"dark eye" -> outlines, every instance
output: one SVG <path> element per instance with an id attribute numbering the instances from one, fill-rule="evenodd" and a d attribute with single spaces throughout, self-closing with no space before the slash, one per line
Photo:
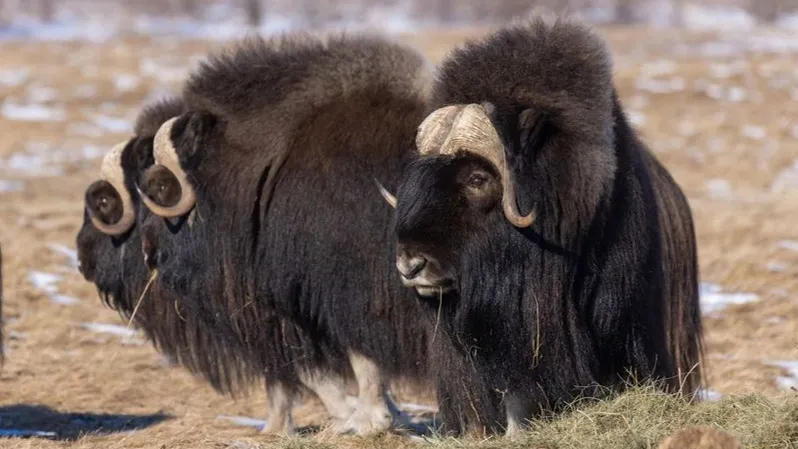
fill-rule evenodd
<path id="1" fill-rule="evenodd" d="M 472 188 L 480 188 L 484 186 L 488 179 L 484 174 L 480 173 L 472 173 L 467 181 L 467 185 Z"/>

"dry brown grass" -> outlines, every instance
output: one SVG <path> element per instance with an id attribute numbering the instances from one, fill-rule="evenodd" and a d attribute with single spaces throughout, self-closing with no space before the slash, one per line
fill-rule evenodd
<path id="1" fill-rule="evenodd" d="M 0 180 L 24 181 L 24 191 L 0 194 L 0 241 L 3 246 L 8 358 L 0 376 L 0 429 L 23 420 L 46 428 L 67 431 L 97 429 L 97 414 L 137 415 L 134 425 L 163 412 L 172 418 L 130 432 L 83 436 L 73 443 L 34 439 L 0 440 L 0 447 L 37 449 L 65 446 L 80 448 L 316 447 L 411 447 L 417 443 L 399 435 L 386 435 L 376 439 L 336 438 L 323 433 L 312 438 L 284 441 L 215 418 L 218 414 L 262 417 L 266 409 L 263 394 L 235 401 L 220 396 L 182 370 L 163 363 L 150 345 L 112 335 L 92 333 L 78 325 L 83 322 L 121 323 L 117 315 L 101 306 L 95 292 L 50 244 L 58 243 L 74 247 L 74 237 L 82 219 L 82 192 L 97 173 L 98 160 L 77 160 L 54 164 L 64 170 L 62 176 L 30 176 L 7 167 L 11 156 L 36 152 L 36 145 L 74 155 L 89 144 L 103 149 L 126 137 L 127 130 L 87 136 L 85 126 L 98 114 L 131 120 L 146 96 L 176 86 L 193 57 L 219 45 L 205 42 L 137 39 L 103 44 L 61 43 L 0 44 L 0 80 L 21 67 L 30 73 L 17 86 L 0 81 L 0 92 L 6 103 L 24 103 L 51 87 L 55 97 L 40 103 L 64 109 L 64 121 L 22 121 L 0 118 Z M 724 36 L 631 28 L 606 30 L 616 55 L 617 85 L 628 108 L 646 120 L 638 127 L 687 193 L 694 211 L 699 241 L 702 278 L 730 290 L 759 294 L 759 302 L 732 307 L 706 321 L 711 389 L 724 394 L 755 393 L 770 397 L 796 396 L 775 381 L 788 373 L 768 360 L 798 360 L 798 252 L 779 247 L 781 240 L 798 240 L 798 190 L 772 193 L 771 183 L 798 158 L 798 77 L 796 55 L 751 53 L 713 60 L 695 52 L 707 43 L 731 40 L 744 42 L 753 36 Z M 64 276 L 57 286 L 59 293 L 80 299 L 76 305 L 58 305 L 28 280 L 31 269 Z M 437 60 L 468 33 L 404 36 Z M 645 76 L 686 86 L 673 92 L 652 93 L 638 87 L 638 80 L 660 60 L 672 61 L 663 74 Z M 741 102 L 715 100 L 704 91 L 740 87 L 748 96 Z M 317 403 L 307 403 L 298 411 L 298 424 L 324 423 Z M 732 188 L 728 197 L 712 193 L 706 180 L 715 178 L 726 180 Z M 670 414 L 658 415 L 662 431 L 645 440 L 653 444 L 667 435 Z M 114 86 L 119 75 L 134 75 L 137 81 L 124 90 Z M 742 130 L 749 125 L 763 128 L 766 138 L 745 137 Z M 432 404 L 434 399 L 407 392 L 399 399 Z M 753 405 L 740 401 L 733 408 L 742 412 Z M 654 447 L 644 445 L 600 446 L 591 447 Z M 67 413 L 84 413 L 82 422 Z M 578 447 L 564 443 L 547 447 Z"/>

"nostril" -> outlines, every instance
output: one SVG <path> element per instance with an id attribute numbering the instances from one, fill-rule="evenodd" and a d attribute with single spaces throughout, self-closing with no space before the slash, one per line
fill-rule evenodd
<path id="1" fill-rule="evenodd" d="M 425 267 L 428 260 L 420 256 L 416 256 L 411 258 L 405 257 L 400 257 L 397 263 L 397 267 L 401 274 L 407 279 L 415 278 Z"/>

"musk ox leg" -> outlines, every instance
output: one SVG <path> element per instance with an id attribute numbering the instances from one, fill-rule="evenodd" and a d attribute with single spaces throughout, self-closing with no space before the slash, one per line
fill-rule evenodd
<path id="1" fill-rule="evenodd" d="M 314 373 L 300 372 L 300 378 L 301 382 L 318 397 L 331 417 L 336 423 L 340 423 L 348 419 L 356 409 L 356 401 L 350 401 L 347 395 L 347 383 L 345 378 L 333 372 Z"/>
<path id="2" fill-rule="evenodd" d="M 350 352 L 349 357 L 358 385 L 358 400 L 356 409 L 350 417 L 340 426 L 336 426 L 336 431 L 343 433 L 353 433 L 363 436 L 375 434 L 391 428 L 393 423 L 399 416 L 399 410 L 388 393 L 387 384 L 376 364 L 359 353 Z"/>
<path id="3" fill-rule="evenodd" d="M 507 418 L 507 425 L 505 431 L 505 437 L 514 437 L 527 427 L 528 421 L 533 411 L 533 406 L 531 406 L 530 401 L 518 397 L 514 395 L 510 395 L 506 398 L 505 407 Z"/>
<path id="4" fill-rule="evenodd" d="M 292 435 L 295 431 L 292 414 L 292 409 L 297 393 L 295 389 L 288 388 L 281 383 L 277 382 L 266 386 L 269 408 L 268 421 L 261 431 L 262 433 L 273 434 Z"/>

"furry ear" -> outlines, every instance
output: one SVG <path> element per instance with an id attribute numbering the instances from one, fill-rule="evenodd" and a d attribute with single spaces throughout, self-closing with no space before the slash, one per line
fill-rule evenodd
<path id="1" fill-rule="evenodd" d="M 172 140 L 175 145 L 175 149 L 182 164 L 190 165 L 196 155 L 203 153 L 202 144 L 207 145 L 212 134 L 215 131 L 218 121 L 215 115 L 209 112 L 202 111 L 188 113 L 179 119 L 175 124 L 172 130 Z"/>
<path id="2" fill-rule="evenodd" d="M 546 115 L 541 111 L 534 108 L 528 108 L 521 111 L 517 117 L 517 148 L 520 154 L 524 159 L 533 157 L 534 153 L 541 148 L 545 141 L 547 129 Z"/>

